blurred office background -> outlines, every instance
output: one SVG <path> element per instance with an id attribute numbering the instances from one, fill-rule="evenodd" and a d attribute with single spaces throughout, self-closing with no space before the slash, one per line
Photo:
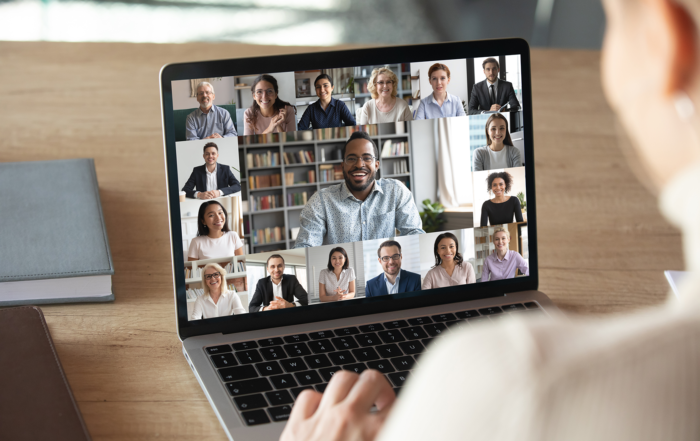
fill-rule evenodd
<path id="1" fill-rule="evenodd" d="M 262 44 L 289 45 L 384 44 L 404 44 L 506 37 L 522 37 L 533 46 L 546 47 L 600 49 L 605 22 L 600 0 L 111 0 L 0 0 L 0 40 L 31 41 L 112 42 L 136 42 L 169 43 L 205 41 L 210 42 L 231 41 Z"/>

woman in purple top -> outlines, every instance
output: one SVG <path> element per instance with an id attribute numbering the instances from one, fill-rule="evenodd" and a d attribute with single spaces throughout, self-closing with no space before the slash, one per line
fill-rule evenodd
<path id="1" fill-rule="evenodd" d="M 501 280 L 515 277 L 515 271 L 517 267 L 525 275 L 529 275 L 529 270 L 527 262 L 518 252 L 508 249 L 508 245 L 510 241 L 510 232 L 506 229 L 500 228 L 495 231 L 493 236 L 493 240 L 495 247 L 495 251 L 486 257 L 483 267 L 482 273 L 481 282 L 492 280 Z"/>

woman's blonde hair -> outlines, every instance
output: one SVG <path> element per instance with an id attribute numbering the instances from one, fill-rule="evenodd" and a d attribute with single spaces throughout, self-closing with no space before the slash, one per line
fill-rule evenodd
<path id="1" fill-rule="evenodd" d="M 493 238 L 495 239 L 495 235 L 500 232 L 504 232 L 509 240 L 511 239 L 510 233 L 509 230 L 501 227 L 496 229 L 493 234 Z"/>
<path id="2" fill-rule="evenodd" d="M 368 83 L 368 89 L 373 99 L 377 99 L 379 95 L 378 95 L 376 87 L 376 80 L 379 75 L 385 75 L 389 77 L 393 83 L 393 87 L 391 96 L 396 98 L 398 87 L 398 78 L 396 74 L 387 67 L 379 67 L 381 68 L 376 68 L 372 71 L 371 76 Z"/>
<path id="3" fill-rule="evenodd" d="M 202 268 L 202 283 L 204 295 L 209 295 L 209 287 L 205 279 L 205 273 L 207 270 L 212 268 L 217 270 L 221 276 L 221 294 L 228 293 L 228 288 L 226 278 L 227 273 L 225 269 L 216 263 L 209 263 Z"/>

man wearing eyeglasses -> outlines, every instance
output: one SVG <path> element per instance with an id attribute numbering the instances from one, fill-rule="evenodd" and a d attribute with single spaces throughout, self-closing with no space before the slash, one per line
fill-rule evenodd
<path id="1" fill-rule="evenodd" d="M 196 90 L 196 98 L 200 105 L 200 107 L 189 114 L 186 119 L 186 139 L 191 140 L 208 139 L 238 136 L 232 121 L 231 116 L 227 110 L 213 105 L 215 97 L 213 86 L 209 83 L 203 81 L 198 84 Z"/>
<path id="2" fill-rule="evenodd" d="M 402 235 L 423 234 L 422 222 L 411 192 L 402 182 L 392 179 L 374 179 L 379 166 L 379 155 L 377 146 L 367 133 L 359 131 L 353 133 L 342 149 L 344 182 L 322 189 L 314 194 L 302 211 L 300 217 L 300 229 L 294 248 L 309 247 L 392 237 L 396 236 L 396 229 Z"/>
<path id="3" fill-rule="evenodd" d="M 371 297 L 417 291 L 421 290 L 421 276 L 418 274 L 401 269 L 402 263 L 401 245 L 396 241 L 392 240 L 388 240 L 380 244 L 378 251 L 378 260 L 383 269 L 383 273 L 374 278 L 367 281 L 365 291 L 366 297 Z"/>

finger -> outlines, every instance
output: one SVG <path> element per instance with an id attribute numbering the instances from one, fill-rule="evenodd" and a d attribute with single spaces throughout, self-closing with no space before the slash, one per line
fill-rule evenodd
<path id="1" fill-rule="evenodd" d="M 316 411 L 322 398 L 322 394 L 311 389 L 305 389 L 297 398 L 292 410 L 288 424 L 291 425 L 298 424 L 302 421 L 311 417 Z"/>
<path id="2" fill-rule="evenodd" d="M 320 405 L 321 408 L 328 408 L 344 400 L 357 381 L 360 379 L 359 375 L 350 371 L 342 370 L 334 373 L 326 389 L 323 394 L 323 398 Z"/>
<path id="3" fill-rule="evenodd" d="M 378 371 L 370 369 L 362 372 L 359 379 L 348 395 L 347 400 L 350 405 L 358 411 L 369 411 L 375 404 L 379 411 L 390 405 L 395 401 L 396 397 L 393 389 L 386 379 L 383 374 Z"/>

